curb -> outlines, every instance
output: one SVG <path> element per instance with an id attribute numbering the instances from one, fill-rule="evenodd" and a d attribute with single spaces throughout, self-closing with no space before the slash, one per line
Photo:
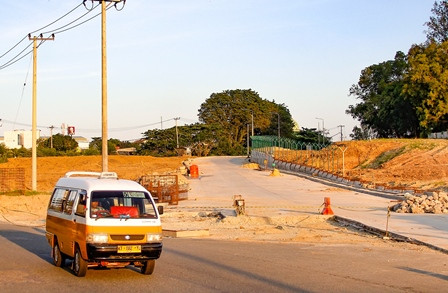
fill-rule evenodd
<path id="1" fill-rule="evenodd" d="M 387 231 L 381 229 L 366 225 L 360 222 L 350 219 L 334 215 L 333 219 L 337 222 L 346 224 L 356 228 L 381 237 L 385 237 L 386 233 L 390 239 L 397 241 L 404 242 L 412 244 L 425 246 L 429 248 L 443 253 L 448 255 L 448 249 L 445 249 L 426 242 L 398 234 L 393 232 Z"/>

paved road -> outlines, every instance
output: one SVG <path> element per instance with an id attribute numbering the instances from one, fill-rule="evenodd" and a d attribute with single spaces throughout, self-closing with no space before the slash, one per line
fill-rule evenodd
<path id="1" fill-rule="evenodd" d="M 218 241 L 203 239 L 165 239 L 162 256 L 156 263 L 156 268 L 153 276 L 145 276 L 131 269 L 89 270 L 86 277 L 80 278 L 73 275 L 67 267 L 63 269 L 53 266 L 49 255 L 50 249 L 45 239 L 44 231 L 39 229 L 0 224 L 0 292 L 174 292 L 369 292 L 442 292 L 448 281 L 448 269 L 441 253 L 430 249 L 420 250 L 404 250 L 391 246 L 387 248 L 364 245 L 330 245 L 287 243 L 258 243 L 231 241 Z"/>
<path id="2" fill-rule="evenodd" d="M 323 203 L 325 197 L 330 197 L 331 205 L 335 215 L 356 221 L 373 228 L 379 229 L 397 234 L 417 240 L 440 249 L 448 254 L 448 215 L 422 214 L 423 215 L 391 213 L 388 221 L 387 214 L 388 207 L 396 203 L 389 199 L 359 192 L 341 189 L 292 175 L 284 174 L 278 177 L 269 176 L 270 171 L 258 171 L 242 168 L 243 163 L 248 161 L 242 157 L 206 157 L 194 159 L 193 164 L 198 164 L 200 179 L 190 180 L 191 191 L 188 197 L 196 201 L 180 202 L 180 205 L 205 206 L 213 204 L 224 206 L 231 205 L 233 195 L 240 194 L 244 197 L 249 214 L 253 215 L 269 213 L 279 215 L 303 213 L 317 214 L 319 209 Z M 267 207 L 270 209 L 264 209 L 260 207 Z"/>

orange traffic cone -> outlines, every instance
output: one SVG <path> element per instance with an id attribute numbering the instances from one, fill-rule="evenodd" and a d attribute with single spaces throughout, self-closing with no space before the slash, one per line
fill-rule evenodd
<path id="1" fill-rule="evenodd" d="M 330 203 L 330 198 L 328 197 L 324 197 L 324 208 L 321 213 L 323 215 L 332 215 L 334 214 L 331 208 Z"/>

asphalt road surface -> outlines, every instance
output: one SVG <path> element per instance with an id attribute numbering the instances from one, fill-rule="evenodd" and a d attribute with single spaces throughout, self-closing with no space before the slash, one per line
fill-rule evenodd
<path id="1" fill-rule="evenodd" d="M 85 278 L 78 278 L 71 273 L 68 262 L 66 267 L 62 269 L 51 265 L 50 248 L 45 239 L 45 233 L 41 228 L 20 227 L 0 223 L 0 292 L 7 292 L 257 292 L 441 292 L 445 290 L 448 283 L 447 255 L 417 246 L 411 248 L 398 244 L 388 246 L 367 244 L 357 245 L 346 244 L 334 245 L 292 243 L 220 241 L 203 239 L 164 239 L 164 246 L 161 258 L 157 260 L 154 275 L 144 276 L 132 268 L 99 270 L 89 269 Z"/>

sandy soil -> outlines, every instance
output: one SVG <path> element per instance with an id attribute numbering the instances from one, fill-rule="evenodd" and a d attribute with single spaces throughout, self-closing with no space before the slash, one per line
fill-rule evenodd
<path id="1" fill-rule="evenodd" d="M 317 215 L 306 215 L 290 217 L 236 216 L 233 211 L 215 211 L 211 210 L 191 211 L 169 206 L 162 217 L 163 229 L 209 229 L 210 238 L 243 241 L 289 241 L 323 243 L 369 243 L 373 245 L 391 245 L 384 240 L 340 225 L 325 216 Z M 364 180 L 387 184 L 413 186 L 417 188 L 432 188 L 448 185 L 448 140 L 378 140 L 361 142 L 344 142 L 347 149 L 345 154 L 346 170 L 352 174 Z M 0 195 L 0 220 L 19 225 L 44 227 L 46 209 L 51 191 L 58 178 L 68 171 L 78 170 L 89 171 L 101 171 L 101 157 L 66 157 L 38 158 L 38 188 L 43 193 L 31 196 L 14 196 Z M 186 157 L 161 158 L 134 156 L 109 156 L 109 170 L 117 172 L 120 177 L 135 180 L 143 175 L 177 173 Z M 372 161 L 385 151 L 405 147 L 406 151 L 401 155 L 389 161 L 379 169 L 359 168 Z M 30 183 L 31 167 L 31 158 L 17 158 L 0 165 L 1 168 L 22 167 L 26 169 L 26 180 Z M 394 245 L 408 245 L 395 243 Z"/>
<path id="2" fill-rule="evenodd" d="M 429 248 L 390 240 L 385 240 L 381 238 L 335 222 L 330 216 L 314 215 L 286 216 L 269 217 L 259 216 L 237 216 L 233 210 L 222 210 L 218 211 L 208 210 L 193 211 L 183 210 L 175 206 L 165 207 L 165 213 L 161 216 L 163 230 L 194 231 L 208 230 L 208 236 L 199 236 L 209 239 L 246 242 L 246 241 L 269 242 L 295 242 L 316 245 L 362 245 L 366 247 L 394 247 L 401 249 L 424 251 L 428 252 Z M 45 229 L 46 208 L 50 197 L 49 193 L 30 196 L 12 196 L 0 195 L 0 222 L 8 222 L 15 225 L 34 227 Z"/>

